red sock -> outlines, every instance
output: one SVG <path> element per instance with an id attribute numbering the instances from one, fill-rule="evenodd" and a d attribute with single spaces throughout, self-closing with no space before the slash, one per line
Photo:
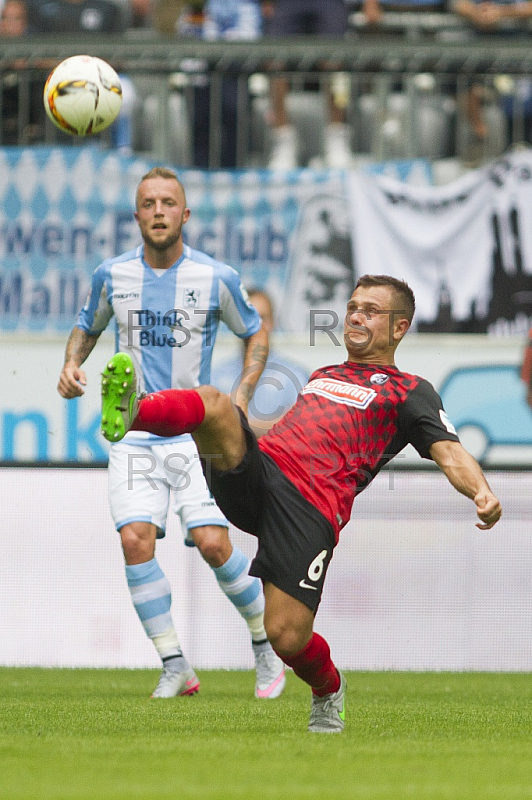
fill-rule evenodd
<path id="1" fill-rule="evenodd" d="M 318 634 L 314 632 L 307 646 L 293 656 L 283 657 L 283 661 L 294 670 L 295 674 L 311 686 L 313 693 L 320 697 L 338 691 L 340 684 L 340 676 L 330 657 L 330 650 L 326 641 Z"/>
<path id="2" fill-rule="evenodd" d="M 164 437 L 169 437 L 191 432 L 197 429 L 205 417 L 205 408 L 201 397 L 196 390 L 172 389 L 146 395 L 140 402 L 138 414 L 133 423 L 131 430 L 143 430 Z"/>

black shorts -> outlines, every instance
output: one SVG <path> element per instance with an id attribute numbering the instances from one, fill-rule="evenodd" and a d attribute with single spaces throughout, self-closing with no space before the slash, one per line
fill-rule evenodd
<path id="1" fill-rule="evenodd" d="M 203 466 L 208 485 L 223 514 L 237 527 L 256 536 L 259 541 L 258 551 L 251 565 L 250 574 L 269 582 L 306 605 L 315 613 L 320 602 L 325 576 L 335 545 L 335 537 L 332 525 L 316 508 L 305 499 L 296 487 L 284 474 L 271 457 L 260 450 L 255 435 L 250 429 L 245 416 L 241 413 L 241 423 L 245 433 L 247 448 L 243 460 L 235 469 L 223 472 Z"/>
<path id="2" fill-rule="evenodd" d="M 297 35 L 343 36 L 346 32 L 348 20 L 348 13 L 344 0 L 276 0 L 272 17 L 265 24 L 265 36 L 282 37 Z"/>

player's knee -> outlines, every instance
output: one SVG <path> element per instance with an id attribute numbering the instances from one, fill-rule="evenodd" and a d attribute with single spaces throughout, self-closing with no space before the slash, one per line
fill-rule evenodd
<path id="1" fill-rule="evenodd" d="M 212 386 L 204 385 L 206 386 L 199 386 L 197 390 L 201 397 L 205 408 L 205 421 L 219 421 L 227 411 L 231 404 L 229 396 Z"/>
<path id="2" fill-rule="evenodd" d="M 149 560 L 154 557 L 154 542 L 150 534 L 146 535 L 146 532 L 137 530 L 133 525 L 126 525 L 120 531 L 121 543 L 126 563 L 141 563 Z"/>
<path id="3" fill-rule="evenodd" d="M 196 545 L 205 561 L 212 567 L 219 567 L 226 563 L 231 554 L 232 549 L 229 540 L 226 529 L 217 527 L 213 529 L 198 529 L 196 533 L 192 530 L 192 535 Z"/>
<path id="4" fill-rule="evenodd" d="M 219 543 L 213 542 L 208 542 L 201 550 L 201 554 L 205 561 L 212 567 L 217 568 L 223 565 L 225 562 L 223 550 Z"/>
<path id="5" fill-rule="evenodd" d="M 281 656 L 289 656 L 298 652 L 303 649 L 308 639 L 308 635 L 306 631 L 294 624 L 292 620 L 281 618 L 265 619 L 265 628 L 267 637 L 275 651 Z"/>
<path id="6" fill-rule="evenodd" d="M 206 408 L 219 402 L 219 396 L 223 395 L 216 387 L 209 385 L 201 385 L 196 390 L 201 397 Z"/>

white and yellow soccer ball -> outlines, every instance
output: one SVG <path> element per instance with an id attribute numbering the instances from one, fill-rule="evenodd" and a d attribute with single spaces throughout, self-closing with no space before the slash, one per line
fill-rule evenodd
<path id="1" fill-rule="evenodd" d="M 122 90 L 120 80 L 114 69 L 102 59 L 86 55 L 79 55 L 65 59 L 49 75 L 44 88 L 44 104 L 47 115 L 58 128 L 72 135 L 83 136 L 99 133 L 108 127 L 118 116 L 122 101 Z"/>

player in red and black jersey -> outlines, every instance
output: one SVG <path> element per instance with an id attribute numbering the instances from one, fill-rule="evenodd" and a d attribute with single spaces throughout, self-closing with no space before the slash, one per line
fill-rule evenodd
<path id="1" fill-rule="evenodd" d="M 481 529 L 490 529 L 501 517 L 501 508 L 476 461 L 461 445 L 434 389 L 425 379 L 399 371 L 394 363 L 395 350 L 410 326 L 416 304 L 409 285 L 388 276 L 363 276 L 348 303 L 343 336 L 348 356 L 345 363 L 317 370 L 300 393 L 294 407 L 267 433 L 257 441 L 240 410 L 237 415 L 229 397 L 206 385 L 195 390 L 171 390 L 149 395 L 136 404 L 134 374 L 121 369 L 122 361 L 111 361 L 104 373 L 106 385 L 102 432 L 112 441 L 116 439 L 116 430 L 132 427 L 164 436 L 193 432 L 209 486 L 221 510 L 236 526 L 257 536 L 260 544 L 250 572 L 263 580 L 266 604 L 265 624 L 269 640 L 280 657 L 313 689 L 309 731 L 338 733 L 343 729 L 345 681 L 334 665 L 326 641 L 312 629 L 325 576 L 340 531 L 350 518 L 352 502 L 385 464 L 410 442 L 423 457 L 433 459 L 456 489 L 474 501 Z"/>
<path id="2" fill-rule="evenodd" d="M 445 415 L 438 395 L 427 381 L 400 371 L 395 366 L 376 363 L 362 364 L 348 361 L 343 364 L 325 367 L 315 372 L 301 392 L 297 403 L 267 436 L 260 439 L 259 448 L 270 455 L 306 499 L 318 508 L 333 526 L 337 535 L 350 518 L 354 496 L 365 488 L 382 467 L 411 442 L 423 457 L 430 458 L 429 448 L 437 440 L 459 441 L 455 431 Z"/>

